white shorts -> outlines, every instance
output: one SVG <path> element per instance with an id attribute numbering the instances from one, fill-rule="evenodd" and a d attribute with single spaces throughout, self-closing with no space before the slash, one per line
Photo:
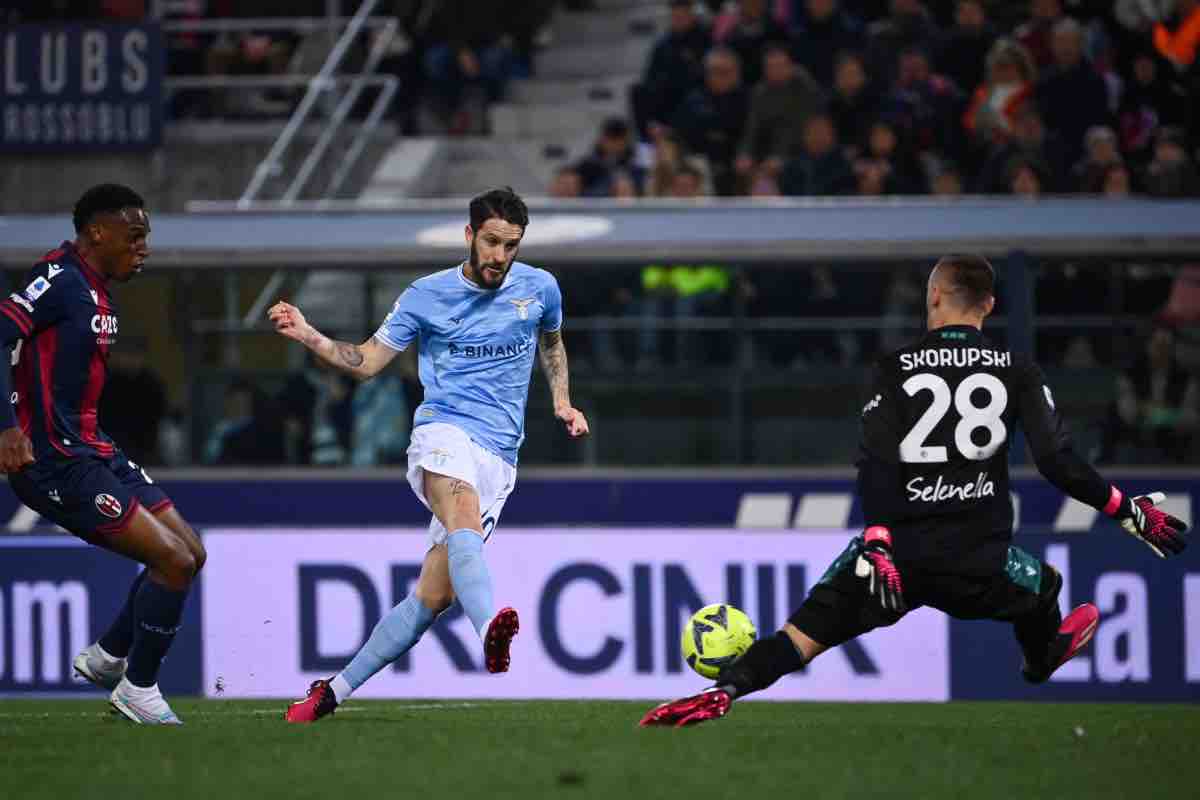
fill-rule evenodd
<path id="1" fill-rule="evenodd" d="M 515 486 L 516 469 L 497 455 L 475 443 L 462 429 L 448 423 L 430 423 L 413 428 L 408 449 L 407 480 L 419 500 L 427 507 L 431 508 L 424 491 L 424 470 L 462 480 L 471 485 L 479 496 L 482 529 L 486 541 L 494 531 L 505 502 Z M 449 533 L 435 515 L 430 524 L 430 546 L 444 544 Z"/>

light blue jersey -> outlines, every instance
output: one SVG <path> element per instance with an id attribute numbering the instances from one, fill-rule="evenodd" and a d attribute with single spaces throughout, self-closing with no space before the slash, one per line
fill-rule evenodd
<path id="1" fill-rule="evenodd" d="M 414 427 L 433 422 L 451 423 L 462 429 L 477 443 L 515 466 L 524 434 L 525 407 L 539 333 L 559 330 L 562 324 L 561 293 L 555 278 L 546 271 L 516 261 L 498 290 L 485 290 L 470 282 L 463 273 L 462 265 L 419 279 L 404 291 L 374 336 L 393 350 L 405 350 L 414 339 L 419 339 L 419 373 L 426 397 L 414 414 Z"/>

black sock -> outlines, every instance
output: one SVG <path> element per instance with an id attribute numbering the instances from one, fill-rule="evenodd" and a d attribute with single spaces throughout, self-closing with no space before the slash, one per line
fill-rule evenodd
<path id="1" fill-rule="evenodd" d="M 741 658 L 721 671 L 717 679 L 717 686 L 736 698 L 767 688 L 781 677 L 802 668 L 805 664 L 805 659 L 785 632 L 780 631 L 770 638 L 756 641 Z"/>
<path id="2" fill-rule="evenodd" d="M 1051 643 L 1055 640 L 1062 618 L 1058 603 L 1058 598 L 1062 585 L 1062 577 L 1057 571 L 1044 565 L 1043 584 L 1040 588 L 1037 605 L 1032 611 L 1014 620 L 1014 632 L 1028 663 L 1035 667 L 1040 666 L 1047 658 Z"/>
<path id="3" fill-rule="evenodd" d="M 133 618 L 135 598 L 146 576 L 146 570 L 142 570 L 133 581 L 124 605 L 108 630 L 99 640 L 100 645 L 108 654 L 122 659 L 128 655 L 133 642 L 134 626 Z"/>
<path id="4" fill-rule="evenodd" d="M 133 643 L 130 652 L 126 676 L 133 685 L 144 688 L 156 684 L 160 665 L 170 646 L 179 627 L 187 591 L 172 590 L 157 583 L 153 580 L 145 580 L 137 593 L 134 603 L 134 615 L 135 625 Z"/>

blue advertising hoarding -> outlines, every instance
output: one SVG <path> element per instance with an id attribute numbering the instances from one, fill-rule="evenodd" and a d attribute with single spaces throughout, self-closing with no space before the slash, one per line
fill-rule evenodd
<path id="1" fill-rule="evenodd" d="M 132 25 L 96 23 L 55 26 L 15 25 L 0 33 L 0 151 L 39 152 L 139 150 L 157 147 L 162 141 L 163 110 L 162 99 L 165 52 L 161 28 L 154 22 Z"/>
<path id="2" fill-rule="evenodd" d="M 688 672 L 679 670 L 677 642 L 682 615 L 703 602 L 728 601 L 743 607 L 763 631 L 778 628 L 859 524 L 850 478 L 657 478 L 623 476 L 530 481 L 514 494 L 538 501 L 503 519 L 489 551 L 499 592 L 521 604 L 529 635 L 523 641 L 529 672 L 517 693 L 530 697 L 652 697 L 688 689 Z M 326 674 L 358 647 L 382 613 L 407 592 L 426 546 L 425 513 L 400 479 L 389 474 L 370 480 L 163 480 L 205 538 L 211 556 L 164 674 L 164 688 L 176 693 L 263 697 L 296 694 L 316 673 Z M 1094 510 L 1072 504 L 1034 477 L 1013 482 L 1021 521 L 1015 543 L 1064 573 L 1063 610 L 1088 600 L 1098 605 L 1102 619 L 1089 649 L 1042 686 L 1029 686 L 1019 677 L 1020 656 L 1010 625 L 987 621 L 956 621 L 924 608 L 883 633 L 830 654 L 773 693 L 780 699 L 983 699 L 1200 701 L 1200 545 L 1164 561 Z M 63 536 L 0 535 L 0 694 L 86 691 L 70 679 L 70 657 L 102 632 L 124 599 L 134 565 Z M 420 650 L 372 688 L 368 696 L 484 696 L 465 621 L 447 614 Z M 1130 491 L 1166 490 L 1174 512 L 1190 520 L 1200 481 L 1181 475 L 1158 479 L 1130 474 L 1111 476 Z M 835 516 L 839 524 L 819 527 L 812 523 Z"/>
<path id="3" fill-rule="evenodd" d="M 0 537 L 0 695 L 34 693 L 95 693 L 95 688 L 73 676 L 71 661 L 82 648 L 97 640 L 108 628 L 126 600 L 129 587 L 139 568 L 134 562 L 67 537 Z M 198 694 L 201 688 L 201 590 L 197 585 L 188 600 L 182 626 L 172 647 L 169 665 L 161 672 L 160 685 L 167 693 Z"/>

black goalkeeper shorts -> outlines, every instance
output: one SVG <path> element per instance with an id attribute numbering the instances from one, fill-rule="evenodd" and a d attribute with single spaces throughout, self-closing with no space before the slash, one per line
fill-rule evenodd
<path id="1" fill-rule="evenodd" d="M 1053 567 L 1014 546 L 1009 546 L 1004 564 L 994 575 L 972 576 L 925 572 L 911 567 L 900 567 L 905 602 L 910 611 L 923 606 L 933 607 L 955 618 L 1013 621 L 1042 610 L 1050 600 L 1041 596 L 1051 590 L 1057 595 L 1057 578 Z M 816 642 L 832 648 L 877 628 L 894 624 L 904 615 L 883 609 L 877 597 L 870 595 L 867 580 L 855 576 L 855 564 L 863 549 L 862 536 L 854 538 L 828 569 L 789 622 Z"/>

